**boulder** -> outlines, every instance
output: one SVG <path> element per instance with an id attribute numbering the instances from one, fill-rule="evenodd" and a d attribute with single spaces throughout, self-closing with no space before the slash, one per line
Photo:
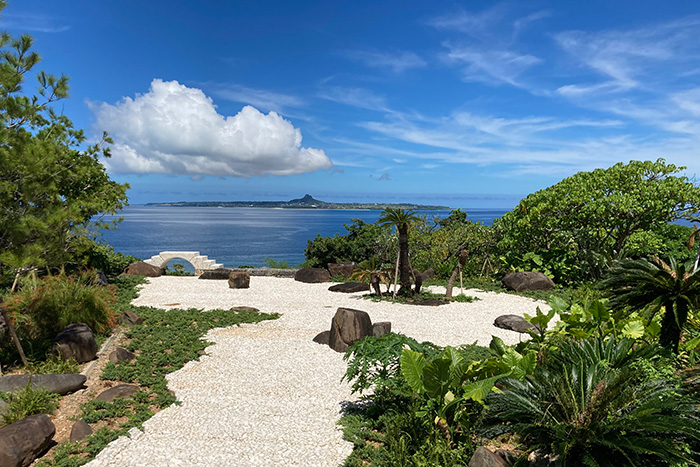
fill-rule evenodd
<path id="1" fill-rule="evenodd" d="M 115 351 L 111 352 L 109 356 L 109 360 L 115 364 L 120 362 L 127 361 L 132 361 L 137 356 L 132 352 L 120 347 L 118 347 Z"/>
<path id="2" fill-rule="evenodd" d="M 0 313 L 0 343 L 4 339 L 7 333 L 7 326 L 5 322 L 4 316 Z"/>
<path id="3" fill-rule="evenodd" d="M 304 268 L 298 270 L 295 274 L 294 279 L 297 281 L 307 283 L 321 283 L 330 281 L 330 276 L 329 272 L 325 269 L 319 268 Z"/>
<path id="4" fill-rule="evenodd" d="M 43 388 L 52 393 L 63 395 L 81 389 L 86 381 L 86 376 L 81 374 L 38 374 L 34 375 L 10 375 L 0 377 L 0 392 L 6 393 L 19 391 L 25 388 L 31 379 L 31 387 L 34 389 Z"/>
<path id="5" fill-rule="evenodd" d="M 252 307 L 244 306 L 235 306 L 237 307 L 232 307 L 228 310 L 230 311 L 239 312 L 243 311 L 252 312 L 260 312 L 260 310 L 256 308 Z"/>
<path id="6" fill-rule="evenodd" d="M 130 310 L 125 310 L 122 314 L 121 319 L 122 323 L 126 325 L 139 325 L 143 323 L 143 319 L 137 314 Z"/>
<path id="7" fill-rule="evenodd" d="M 353 262 L 342 262 L 340 263 L 328 263 L 327 266 L 329 273 L 331 277 L 341 277 L 347 279 L 349 279 L 352 275 L 359 267 Z"/>
<path id="8" fill-rule="evenodd" d="M 55 427 L 47 414 L 39 414 L 30 416 L 0 429 L 0 466 L 7 467 L 24 467 L 28 466 L 51 446 L 53 437 L 55 433 Z"/>
<path id="9" fill-rule="evenodd" d="M 201 275 L 197 278 L 207 280 L 228 280 L 229 276 L 233 269 L 227 268 L 220 268 L 218 269 L 212 269 L 203 271 Z"/>
<path id="10" fill-rule="evenodd" d="M 503 285 L 508 289 L 518 292 L 536 290 L 552 290 L 555 286 L 553 281 L 541 272 L 526 271 L 506 274 L 502 279 Z"/>
<path id="11" fill-rule="evenodd" d="M 101 400 L 107 402 L 113 402 L 117 398 L 126 398 L 139 391 L 139 387 L 135 385 L 124 384 L 120 384 L 104 391 L 96 397 L 97 400 Z"/>
<path id="12" fill-rule="evenodd" d="M 420 275 L 423 282 L 434 276 L 436 273 L 436 271 L 432 268 L 430 268 L 428 269 L 422 273 Z"/>
<path id="13" fill-rule="evenodd" d="M 468 467 L 506 467 L 507 465 L 503 459 L 492 452 L 486 448 L 482 446 L 482 447 L 477 448 L 475 452 L 469 462 Z"/>
<path id="14" fill-rule="evenodd" d="M 391 322 L 376 322 L 378 323 L 373 323 L 372 328 L 372 335 L 375 337 L 381 337 L 391 332 Z"/>
<path id="15" fill-rule="evenodd" d="M 521 333 L 528 333 L 528 330 L 539 331 L 539 327 L 532 324 L 525 320 L 522 316 L 508 314 L 506 315 L 502 315 L 496 318 L 494 322 L 494 326 L 502 329 L 509 330 Z"/>
<path id="16" fill-rule="evenodd" d="M 106 286 L 110 284 L 110 283 L 107 277 L 102 271 L 98 271 L 95 278 L 93 281 L 93 285 Z"/>
<path id="17" fill-rule="evenodd" d="M 229 288 L 237 289 L 244 288 L 249 288 L 250 284 L 250 273 L 243 271 L 233 271 L 229 273 L 228 282 Z"/>
<path id="18" fill-rule="evenodd" d="M 368 314 L 363 311 L 340 307 L 336 313 L 332 320 L 329 338 L 329 346 L 337 352 L 346 352 L 351 344 L 368 336 L 374 335 L 371 320 Z"/>
<path id="19" fill-rule="evenodd" d="M 131 264 L 125 269 L 124 274 L 131 275 L 139 275 L 149 277 L 159 277 L 164 274 L 165 268 L 160 268 L 144 262 L 136 262 Z"/>
<path id="20" fill-rule="evenodd" d="M 81 441 L 93 433 L 93 431 L 89 424 L 88 424 L 82 420 L 78 420 L 73 424 L 70 435 L 70 442 L 73 443 Z"/>
<path id="21" fill-rule="evenodd" d="M 344 282 L 346 283 L 341 283 L 330 286 L 328 290 L 333 292 L 348 293 L 366 292 L 370 291 L 369 284 L 365 283 L 355 282 Z"/>
<path id="22" fill-rule="evenodd" d="M 313 338 L 313 341 L 319 344 L 328 345 L 329 345 L 329 341 L 330 331 L 327 330 L 320 333 Z"/>
<path id="23" fill-rule="evenodd" d="M 69 325 L 60 332 L 54 340 L 54 349 L 59 356 L 64 360 L 75 358 L 78 363 L 82 363 L 95 359 L 98 348 L 93 333 L 87 324 L 81 323 L 75 323 Z"/>

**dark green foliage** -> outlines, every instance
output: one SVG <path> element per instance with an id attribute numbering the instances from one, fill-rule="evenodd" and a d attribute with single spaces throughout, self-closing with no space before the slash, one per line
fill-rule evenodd
<path id="1" fill-rule="evenodd" d="M 568 342 L 552 350 L 531 376 L 523 380 L 507 379 L 501 381 L 502 391 L 491 393 L 487 400 L 487 414 L 483 424 L 485 436 L 494 436 L 504 433 L 516 433 L 527 449 L 523 461 L 529 452 L 535 451 L 555 457 L 558 466 L 589 465 L 602 466 L 663 465 L 694 461 L 690 456 L 700 437 L 700 412 L 697 405 L 674 379 L 650 379 L 633 364 L 659 349 L 632 349 L 632 341 L 596 338 L 579 342 Z"/>
<path id="2" fill-rule="evenodd" d="M 685 177 L 678 175 L 682 169 L 660 159 L 655 162 L 632 161 L 628 164 L 619 163 L 609 168 L 577 173 L 548 188 L 529 195 L 513 210 L 494 223 L 500 237 L 499 248 L 507 264 L 517 269 L 532 269 L 533 263 L 541 262 L 540 270 L 550 272 L 558 284 L 599 278 L 602 272 L 612 260 L 629 257 L 628 248 L 636 248 L 638 253 L 649 252 L 648 246 L 663 242 L 660 234 L 668 230 L 667 223 L 698 211 L 700 207 L 700 189 Z"/>
<path id="3" fill-rule="evenodd" d="M 50 393 L 44 388 L 33 389 L 30 382 L 23 389 L 14 393 L 0 393 L 0 398 L 6 401 L 8 405 L 5 412 L 2 416 L 2 422 L 0 426 L 8 425 L 27 417 L 31 415 L 40 414 L 52 414 L 58 407 L 58 396 Z"/>
<path id="4" fill-rule="evenodd" d="M 93 268 L 104 273 L 108 276 L 115 276 L 121 274 L 128 265 L 141 260 L 130 255 L 125 255 L 119 252 L 115 252 L 112 246 L 102 243 L 94 242 L 85 252 L 80 260 L 83 265 L 89 268 Z"/>
<path id="5" fill-rule="evenodd" d="M 274 269 L 290 269 L 292 268 L 287 261 L 283 260 L 277 260 L 273 258 L 270 258 L 266 257 L 265 260 L 267 267 Z"/>
<path id="6" fill-rule="evenodd" d="M 29 373 L 36 374 L 63 374 L 78 373 L 81 372 L 75 359 L 64 360 L 54 355 L 51 355 L 45 361 L 31 362 L 27 369 Z"/>
<path id="7" fill-rule="evenodd" d="M 700 272 L 692 270 L 692 265 L 679 264 L 671 258 L 669 266 L 659 260 L 653 263 L 645 259 L 620 261 L 613 266 L 605 280 L 601 282 L 600 287 L 609 290 L 611 295 L 610 303 L 614 307 L 626 306 L 633 310 L 642 310 L 650 308 L 653 313 L 664 308 L 659 339 L 660 344 L 673 352 L 677 352 L 681 334 L 690 313 L 700 308 Z"/>
<path id="8" fill-rule="evenodd" d="M 360 219 L 352 219 L 352 224 L 343 224 L 349 234 L 342 236 L 337 234 L 332 237 L 323 237 L 318 234 L 314 240 L 309 240 L 305 252 L 306 261 L 304 267 L 327 267 L 327 263 L 336 263 L 346 261 L 353 261 L 359 263 L 373 257 L 377 257 L 380 264 L 393 262 L 395 258 L 390 258 L 388 252 L 388 241 L 390 237 L 388 230 L 376 224 L 369 224 Z"/>
<path id="9" fill-rule="evenodd" d="M 107 333 L 116 323 L 114 287 L 107 287 L 91 285 L 92 273 L 84 276 L 59 274 L 55 276 L 47 276 L 34 288 L 26 288 L 10 297 L 6 303 L 16 324 L 18 333 L 29 337 L 50 340 L 70 323 L 86 323 L 95 333 Z"/>

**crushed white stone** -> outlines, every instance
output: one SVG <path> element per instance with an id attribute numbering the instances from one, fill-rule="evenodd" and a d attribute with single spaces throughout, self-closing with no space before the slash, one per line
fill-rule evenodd
<path id="1" fill-rule="evenodd" d="M 493 334 L 509 343 L 519 342 L 519 334 L 493 327 L 494 318 L 503 314 L 533 314 L 537 305 L 546 310 L 546 304 L 523 297 L 467 289 L 465 293 L 482 299 L 471 303 L 453 303 L 436 307 L 406 305 L 362 299 L 362 295 L 328 292 L 329 284 L 305 284 L 287 278 L 251 277 L 250 289 L 229 289 L 227 281 L 165 276 L 150 279 L 133 304 L 166 308 L 228 309 L 235 306 L 253 306 L 262 312 L 283 314 L 278 320 L 209 331 L 206 339 L 214 343 L 203 357 L 168 376 L 169 387 L 182 403 L 161 411 L 145 423 L 143 432 L 133 428 L 129 434 L 111 443 L 88 466 L 338 466 L 352 452 L 352 444 L 343 440 L 338 422 L 344 403 L 356 400 L 347 382 L 340 382 L 347 367 L 340 353 L 311 341 L 315 335 L 330 328 L 331 320 L 339 306 L 367 311 L 373 322 L 391 321 L 393 330 L 419 340 L 454 346 L 476 342 L 487 346 Z M 431 291 L 444 293 L 444 288 L 433 287 Z"/>

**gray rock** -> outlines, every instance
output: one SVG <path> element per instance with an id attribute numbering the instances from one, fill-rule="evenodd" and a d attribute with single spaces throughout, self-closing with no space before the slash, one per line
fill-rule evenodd
<path id="1" fill-rule="evenodd" d="M 349 279 L 352 275 L 359 267 L 353 262 L 342 262 L 340 263 L 328 263 L 327 266 L 329 273 L 331 277 L 341 277 L 347 279 Z"/>
<path id="2" fill-rule="evenodd" d="M 536 290 L 552 290 L 555 286 L 553 281 L 541 272 L 526 271 L 506 274 L 502 279 L 503 285 L 510 290 L 518 292 Z"/>
<path id="3" fill-rule="evenodd" d="M 140 275 L 148 277 L 159 277 L 164 274 L 164 268 L 160 268 L 144 262 L 136 262 L 131 264 L 125 269 L 124 274 L 129 275 Z"/>
<path id="4" fill-rule="evenodd" d="M 229 311 L 239 312 L 241 311 L 245 311 L 260 312 L 260 310 L 256 308 L 247 306 L 236 306 L 230 308 Z"/>
<path id="5" fill-rule="evenodd" d="M 229 268 L 221 268 L 217 269 L 205 270 L 197 279 L 210 280 L 228 280 L 230 274 L 233 270 Z"/>
<path id="6" fill-rule="evenodd" d="M 348 293 L 366 292 L 370 291 L 369 284 L 365 283 L 355 282 L 344 282 L 346 283 L 341 283 L 330 286 L 328 290 L 333 292 Z"/>
<path id="7" fill-rule="evenodd" d="M 228 282 L 229 288 L 237 289 L 248 288 L 250 287 L 250 273 L 243 271 L 233 271 L 229 273 Z"/>
<path id="8" fill-rule="evenodd" d="M 50 447 L 55 431 L 55 427 L 47 414 L 39 414 L 30 416 L 0 429 L 0 467 L 25 467 L 29 465 Z"/>
<path id="9" fill-rule="evenodd" d="M 297 281 L 307 283 L 321 283 L 330 281 L 330 276 L 329 272 L 325 269 L 319 268 L 304 268 L 298 270 L 293 278 Z"/>
<path id="10" fill-rule="evenodd" d="M 118 347 L 115 351 L 111 352 L 109 356 L 109 360 L 114 363 L 122 362 L 126 361 L 130 361 L 136 358 L 136 355 L 132 352 L 120 347 Z"/>
<path id="11" fill-rule="evenodd" d="M 381 337 L 391 332 L 391 322 L 376 322 L 378 323 L 373 323 L 372 328 L 372 335 L 375 337 Z"/>
<path id="12" fill-rule="evenodd" d="M 4 339 L 7 333 L 7 326 L 5 322 L 4 316 L 0 313 L 0 343 Z"/>
<path id="13" fill-rule="evenodd" d="M 88 424 L 82 420 L 78 420 L 73 424 L 70 435 L 70 442 L 73 443 L 81 441 L 93 433 L 93 431 L 89 424 Z"/>
<path id="14" fill-rule="evenodd" d="M 107 277 L 102 271 L 98 271 L 95 278 L 93 282 L 94 285 L 105 286 L 109 285 L 110 283 Z"/>
<path id="15" fill-rule="evenodd" d="M 130 325 L 139 325 L 143 323 L 143 319 L 137 314 L 130 310 L 125 310 L 122 314 L 121 320 L 123 324 Z"/>
<path id="16" fill-rule="evenodd" d="M 539 331 L 539 327 L 528 322 L 521 316 L 509 314 L 505 315 L 502 315 L 496 318 L 494 322 L 494 326 L 502 329 L 509 330 L 521 333 L 528 333 L 528 330 Z"/>
<path id="17" fill-rule="evenodd" d="M 478 447 L 469 462 L 468 467 L 506 467 L 506 464 L 503 459 L 484 447 Z"/>
<path id="18" fill-rule="evenodd" d="M 113 402 L 117 398 L 126 398 L 139 391 L 139 387 L 135 385 L 121 384 L 104 391 L 97 396 L 96 399 L 108 402 Z"/>
<path id="19" fill-rule="evenodd" d="M 313 338 L 313 341 L 320 344 L 327 345 L 329 344 L 329 341 L 330 331 L 327 330 L 320 333 Z"/>
<path id="20" fill-rule="evenodd" d="M 368 314 L 363 311 L 340 307 L 336 313 L 332 320 L 329 338 L 329 346 L 337 352 L 346 352 L 351 344 L 373 334 L 372 322 Z"/>
<path id="21" fill-rule="evenodd" d="M 54 340 L 54 351 L 64 360 L 75 358 L 78 363 L 83 363 L 94 359 L 98 350 L 96 341 L 90 327 L 83 323 L 75 323 L 69 325 L 60 332 Z"/>
<path id="22" fill-rule="evenodd" d="M 81 374 L 38 374 L 36 375 L 9 375 L 0 377 L 0 392 L 15 392 L 24 389 L 31 378 L 31 387 L 34 389 L 43 388 L 52 393 L 63 395 L 77 390 L 83 387 L 86 380 L 86 376 Z"/>

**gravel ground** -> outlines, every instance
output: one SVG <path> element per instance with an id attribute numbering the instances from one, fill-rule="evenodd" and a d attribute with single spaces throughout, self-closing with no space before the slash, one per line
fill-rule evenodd
<path id="1" fill-rule="evenodd" d="M 200 360 L 191 362 L 168 377 L 169 386 L 183 403 L 161 411 L 144 424 L 144 431 L 133 429 L 129 437 L 122 437 L 109 445 L 89 466 L 338 466 L 351 453 L 352 445 L 342 439 L 342 432 L 336 424 L 345 403 L 356 399 L 346 382 L 339 382 L 347 368 L 341 354 L 311 341 L 316 334 L 328 329 L 338 306 L 367 311 L 373 322 L 391 321 L 393 331 L 441 345 L 457 345 L 476 342 L 487 346 L 493 334 L 509 343 L 517 343 L 519 334 L 493 327 L 494 318 L 502 314 L 534 313 L 536 306 L 547 307 L 543 303 L 514 295 L 468 290 L 464 292 L 481 299 L 472 303 L 455 303 L 434 307 L 372 302 L 358 295 L 328 292 L 329 284 L 303 284 L 287 278 L 251 277 L 251 289 L 229 289 L 225 281 L 166 276 L 151 279 L 133 304 L 163 308 L 227 309 L 236 306 L 252 306 L 263 312 L 283 314 L 278 320 L 211 331 L 205 338 L 214 343 Z M 433 292 L 444 292 L 444 288 L 432 287 Z"/>

